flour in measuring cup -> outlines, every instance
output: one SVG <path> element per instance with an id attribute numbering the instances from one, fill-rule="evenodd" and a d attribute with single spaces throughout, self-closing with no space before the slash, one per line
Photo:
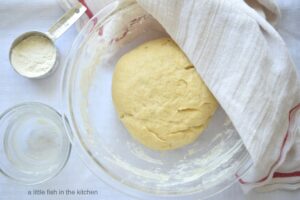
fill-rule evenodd
<path id="1" fill-rule="evenodd" d="M 12 49 L 11 58 L 11 62 L 16 71 L 22 75 L 29 77 L 38 77 L 43 75 L 50 71 L 55 63 L 56 59 L 56 49 L 52 43 L 48 38 L 41 36 L 34 35 L 26 38 L 20 42 Z"/>

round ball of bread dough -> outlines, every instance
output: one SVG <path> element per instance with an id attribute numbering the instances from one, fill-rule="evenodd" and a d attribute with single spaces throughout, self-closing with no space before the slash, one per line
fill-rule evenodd
<path id="1" fill-rule="evenodd" d="M 178 148 L 193 142 L 207 126 L 210 119 L 218 105 L 214 97 L 206 86 L 193 66 L 185 55 L 175 43 L 169 38 L 162 38 L 147 42 L 127 53 L 121 57 L 116 66 L 113 77 L 112 88 L 112 94 L 115 107 L 122 122 L 133 137 L 141 143 L 152 149 L 159 150 L 168 150 Z"/>

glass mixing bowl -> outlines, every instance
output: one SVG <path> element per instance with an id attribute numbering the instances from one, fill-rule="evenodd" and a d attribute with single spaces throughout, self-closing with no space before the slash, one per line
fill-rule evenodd
<path id="1" fill-rule="evenodd" d="M 63 90 L 64 116 L 66 124 L 70 123 L 71 127 L 69 134 L 75 148 L 88 167 L 103 181 L 128 194 L 145 199 L 176 199 L 180 198 L 189 199 L 200 199 L 208 197 L 221 191 L 228 187 L 237 180 L 236 176 L 242 176 L 251 165 L 249 156 L 238 134 L 222 108 L 219 108 L 213 117 L 208 127 L 198 139 L 192 144 L 176 150 L 159 152 L 148 149 L 134 140 L 120 121 L 113 105 L 111 90 L 112 76 L 116 62 L 124 53 L 146 41 L 168 35 L 158 22 L 133 1 L 115 1 L 107 6 L 88 22 L 78 35 L 68 56 L 63 78 Z"/>

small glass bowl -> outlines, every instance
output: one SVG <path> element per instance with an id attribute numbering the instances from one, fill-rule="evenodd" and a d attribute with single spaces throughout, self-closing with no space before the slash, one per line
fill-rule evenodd
<path id="1" fill-rule="evenodd" d="M 71 146 L 60 114 L 52 108 L 46 105 L 39 103 L 24 103 L 13 107 L 4 112 L 0 117 L 0 140 L 2 144 L 0 146 L 0 171 L 9 178 L 15 180 L 16 182 L 28 185 L 38 184 L 48 180 L 56 176 L 64 167 L 68 160 L 71 150 Z"/>

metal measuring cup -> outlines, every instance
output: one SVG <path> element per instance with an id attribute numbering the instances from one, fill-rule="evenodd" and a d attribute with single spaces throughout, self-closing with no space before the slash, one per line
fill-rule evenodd
<path id="1" fill-rule="evenodd" d="M 16 72 L 22 76 L 28 78 L 38 79 L 47 77 L 48 76 L 54 72 L 57 67 L 58 62 L 59 58 L 58 53 L 59 55 L 58 50 L 54 43 L 56 39 L 62 35 L 65 31 L 81 17 L 86 10 L 86 7 L 82 5 L 82 4 L 78 2 L 75 6 L 68 11 L 45 33 L 37 31 L 32 31 L 24 33 L 15 39 L 12 44 L 10 48 L 9 55 L 9 60 L 11 65 Z M 21 74 L 20 72 L 15 69 L 17 68 L 13 65 L 12 58 L 12 52 L 15 47 L 21 42 L 27 38 L 34 36 L 40 36 L 45 38 L 50 42 L 54 49 L 56 49 L 55 61 L 51 68 L 43 74 L 42 74 L 38 76 L 29 76 L 25 74 Z"/>

